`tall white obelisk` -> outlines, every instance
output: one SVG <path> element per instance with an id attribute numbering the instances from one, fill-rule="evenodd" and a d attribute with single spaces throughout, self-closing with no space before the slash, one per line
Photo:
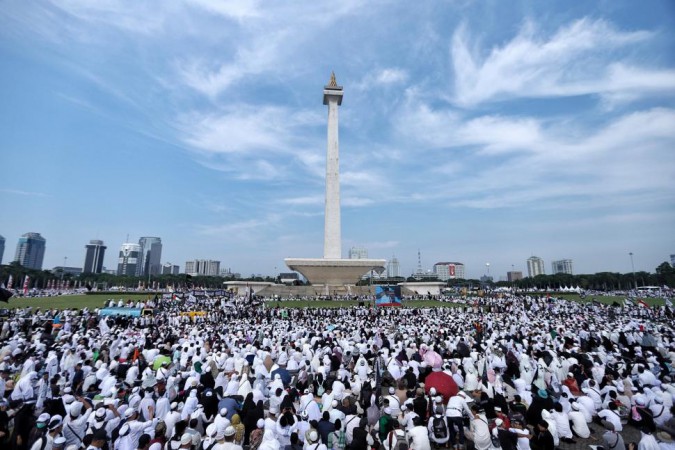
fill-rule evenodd
<path id="1" fill-rule="evenodd" d="M 332 72 L 329 84 L 323 90 L 323 104 L 328 106 L 327 150 L 326 157 L 326 174 L 324 244 L 324 253 L 323 258 L 285 258 L 286 265 L 292 270 L 296 270 L 303 274 L 312 285 L 324 286 L 324 294 L 329 294 L 350 285 L 355 285 L 365 273 L 383 268 L 386 261 L 382 259 L 341 259 L 341 224 L 339 170 L 338 110 L 343 98 L 343 87 L 338 85 Z"/>
<path id="2" fill-rule="evenodd" d="M 324 87 L 323 104 L 328 106 L 327 144 L 326 165 L 325 217 L 324 232 L 324 258 L 333 259 L 341 259 L 341 230 L 340 197 L 339 166 L 338 110 L 343 98 L 343 87 L 337 85 L 334 72 L 332 73 L 329 84 Z"/>

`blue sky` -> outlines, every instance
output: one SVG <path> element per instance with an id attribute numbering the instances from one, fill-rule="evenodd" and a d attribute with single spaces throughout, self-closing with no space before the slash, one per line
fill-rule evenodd
<path id="1" fill-rule="evenodd" d="M 322 256 L 326 109 L 321 94 L 332 69 L 345 90 L 340 116 L 343 255 L 354 245 L 366 247 L 371 257 L 399 257 L 404 275 L 416 269 L 419 247 L 424 268 L 448 259 L 465 262 L 469 277 L 480 277 L 488 261 L 497 279 L 511 269 L 526 271 L 525 260 L 533 254 L 545 259 L 547 272 L 553 259 L 573 258 L 576 273 L 631 270 L 628 253 L 633 251 L 636 270 L 652 270 L 675 251 L 675 11 L 672 1 L 536 1 L 438 1 L 417 3 L 386 1 L 297 2 L 188 0 L 171 2 L 88 0 L 34 1 L 6 0 L 0 9 L 0 156 L 2 163 L 0 233 L 8 240 L 4 261 L 12 259 L 17 238 L 26 231 L 39 231 L 47 240 L 46 269 L 64 263 L 81 266 L 88 239 L 103 239 L 108 246 L 105 266 L 116 267 L 116 253 L 126 237 L 161 236 L 164 246 L 163 259 L 180 265 L 192 258 L 216 259 L 242 274 L 281 272 L 284 258 Z"/>

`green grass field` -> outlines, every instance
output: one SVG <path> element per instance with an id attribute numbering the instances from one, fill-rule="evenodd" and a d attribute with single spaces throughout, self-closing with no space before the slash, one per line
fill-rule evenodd
<path id="1" fill-rule="evenodd" d="M 47 309 L 86 308 L 92 309 L 102 307 L 105 301 L 111 298 L 130 300 L 143 300 L 149 298 L 148 294 L 97 294 L 92 295 L 75 295 L 39 298 L 12 298 L 6 306 L 0 303 L 0 307 L 17 308 L 31 306 L 35 308 Z M 284 308 L 327 307 L 335 308 L 353 306 L 357 302 L 349 301 L 315 301 L 300 300 L 296 301 L 267 302 L 266 305 L 273 307 L 279 306 Z M 600 296 L 596 297 L 588 296 L 583 300 L 576 294 L 564 294 L 559 296 L 572 301 L 590 302 L 594 299 L 606 304 L 611 304 L 615 302 L 622 303 L 623 297 Z M 452 306 L 456 304 L 427 300 L 406 301 L 406 306 L 419 307 L 428 307 Z M 664 304 L 663 300 L 658 299 L 644 299 L 651 306 Z"/>

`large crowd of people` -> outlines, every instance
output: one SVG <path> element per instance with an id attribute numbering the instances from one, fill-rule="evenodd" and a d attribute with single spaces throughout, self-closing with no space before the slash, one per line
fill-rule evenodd
<path id="1" fill-rule="evenodd" d="M 489 450 L 552 450 L 588 441 L 607 450 L 674 450 L 675 334 L 672 311 L 666 307 L 612 306 L 522 295 L 505 295 L 465 301 L 463 307 L 417 308 L 413 307 L 377 308 L 368 305 L 338 308 L 285 308 L 283 303 L 211 298 L 161 299 L 138 303 L 112 301 L 113 306 L 152 309 L 153 315 L 101 316 L 98 310 L 49 310 L 13 309 L 2 321 L 0 336 L 0 449 L 23 450 L 242 450 L 391 450 L 443 448 Z"/>

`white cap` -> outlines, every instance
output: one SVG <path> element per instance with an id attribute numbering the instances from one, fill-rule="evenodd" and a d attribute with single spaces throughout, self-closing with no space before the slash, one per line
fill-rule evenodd
<path id="1" fill-rule="evenodd" d="M 227 436 L 233 436 L 235 433 L 235 429 L 234 427 L 230 425 L 224 431 L 224 435 Z"/>
<path id="2" fill-rule="evenodd" d="M 319 436 L 317 432 L 317 431 L 312 429 L 310 432 L 308 437 L 310 442 L 313 443 L 319 440 Z"/>

